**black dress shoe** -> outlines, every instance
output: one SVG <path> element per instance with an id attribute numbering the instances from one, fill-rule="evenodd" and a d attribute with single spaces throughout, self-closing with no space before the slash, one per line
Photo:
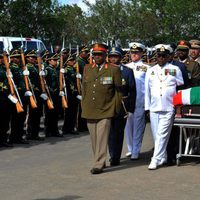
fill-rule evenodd
<path id="1" fill-rule="evenodd" d="M 31 140 L 44 141 L 44 137 L 40 137 L 38 136 L 36 137 L 30 137 L 29 139 Z"/>
<path id="2" fill-rule="evenodd" d="M 110 165 L 112 166 L 116 166 L 120 165 L 120 160 L 118 159 L 110 159 Z"/>
<path id="3" fill-rule="evenodd" d="M 13 147 L 13 144 L 7 143 L 8 142 L 5 142 L 1 143 L 1 146 L 4 147 Z"/>
<path id="4" fill-rule="evenodd" d="M 20 140 L 18 140 L 13 143 L 20 144 L 29 144 L 29 141 L 24 139 Z"/>
<path id="5" fill-rule="evenodd" d="M 90 170 L 91 174 L 98 174 L 103 173 L 103 169 L 95 168 L 93 168 Z"/>

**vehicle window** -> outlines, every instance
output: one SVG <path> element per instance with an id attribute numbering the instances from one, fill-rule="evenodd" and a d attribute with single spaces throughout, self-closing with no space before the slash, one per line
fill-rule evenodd
<path id="1" fill-rule="evenodd" d="M 3 50 L 4 44 L 3 46 L 3 42 L 0 42 L 0 49 Z"/>
<path id="2" fill-rule="evenodd" d="M 37 46 L 37 42 L 33 41 L 23 41 L 23 45 L 26 50 L 30 50 L 32 49 L 36 50 L 38 49 Z M 13 41 L 11 42 L 13 47 L 14 48 L 20 48 L 21 46 L 21 41 Z M 40 42 L 38 45 L 38 47 L 40 48 L 40 52 L 41 51 L 45 50 L 44 44 Z"/>

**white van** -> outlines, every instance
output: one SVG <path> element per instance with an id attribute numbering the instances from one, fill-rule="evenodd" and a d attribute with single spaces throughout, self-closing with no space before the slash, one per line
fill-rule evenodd
<path id="1" fill-rule="evenodd" d="M 4 48 L 9 51 L 14 48 L 20 48 L 22 44 L 22 40 L 23 42 L 23 46 L 25 50 L 29 50 L 32 49 L 36 50 L 40 50 L 40 52 L 41 52 L 46 49 L 45 45 L 44 44 L 41 40 L 32 38 L 28 38 L 14 37 L 0 36 L 0 49 L 3 50 Z"/>

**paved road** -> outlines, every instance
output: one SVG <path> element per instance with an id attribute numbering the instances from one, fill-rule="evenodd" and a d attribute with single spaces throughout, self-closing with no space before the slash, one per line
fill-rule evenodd
<path id="1" fill-rule="evenodd" d="M 149 171 L 147 168 L 150 161 L 152 145 L 152 141 L 148 125 L 146 129 L 141 156 L 138 161 L 131 161 L 126 158 L 122 158 L 122 165 L 115 167 L 107 167 L 104 174 L 96 175 L 91 175 L 89 171 L 92 165 L 92 154 L 89 136 L 87 132 L 81 134 L 77 136 L 66 136 L 63 138 L 49 138 L 42 142 L 32 142 L 31 145 L 19 145 L 11 149 L 0 149 L 0 200 L 92 200 L 180 200 L 200 199 L 200 179 L 199 160 L 195 159 L 189 162 L 183 162 L 180 167 L 175 166 L 171 167 L 164 167 L 154 171 Z M 127 149 L 124 147 L 123 156 Z"/>

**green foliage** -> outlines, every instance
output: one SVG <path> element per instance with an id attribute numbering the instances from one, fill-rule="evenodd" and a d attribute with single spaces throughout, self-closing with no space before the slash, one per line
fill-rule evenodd
<path id="1" fill-rule="evenodd" d="M 87 13 L 83 12 L 76 4 L 70 5 L 60 5 L 57 0 L 5 0 L 0 2 L 0 35 L 19 36 L 21 34 L 25 37 L 31 37 L 40 38 L 48 44 L 62 44 L 63 36 L 65 39 L 65 44 L 79 45 L 84 44 L 91 43 L 91 41 L 105 41 L 113 39 L 120 39 L 122 46 L 127 45 L 127 41 L 140 41 L 150 45 L 163 42 L 176 42 L 180 39 L 185 39 L 198 38 L 200 34 L 199 24 L 200 20 L 200 5 L 198 0 L 111 0 L 96 0 L 96 4 L 92 4 L 87 0 L 83 0 L 90 10 Z"/>

